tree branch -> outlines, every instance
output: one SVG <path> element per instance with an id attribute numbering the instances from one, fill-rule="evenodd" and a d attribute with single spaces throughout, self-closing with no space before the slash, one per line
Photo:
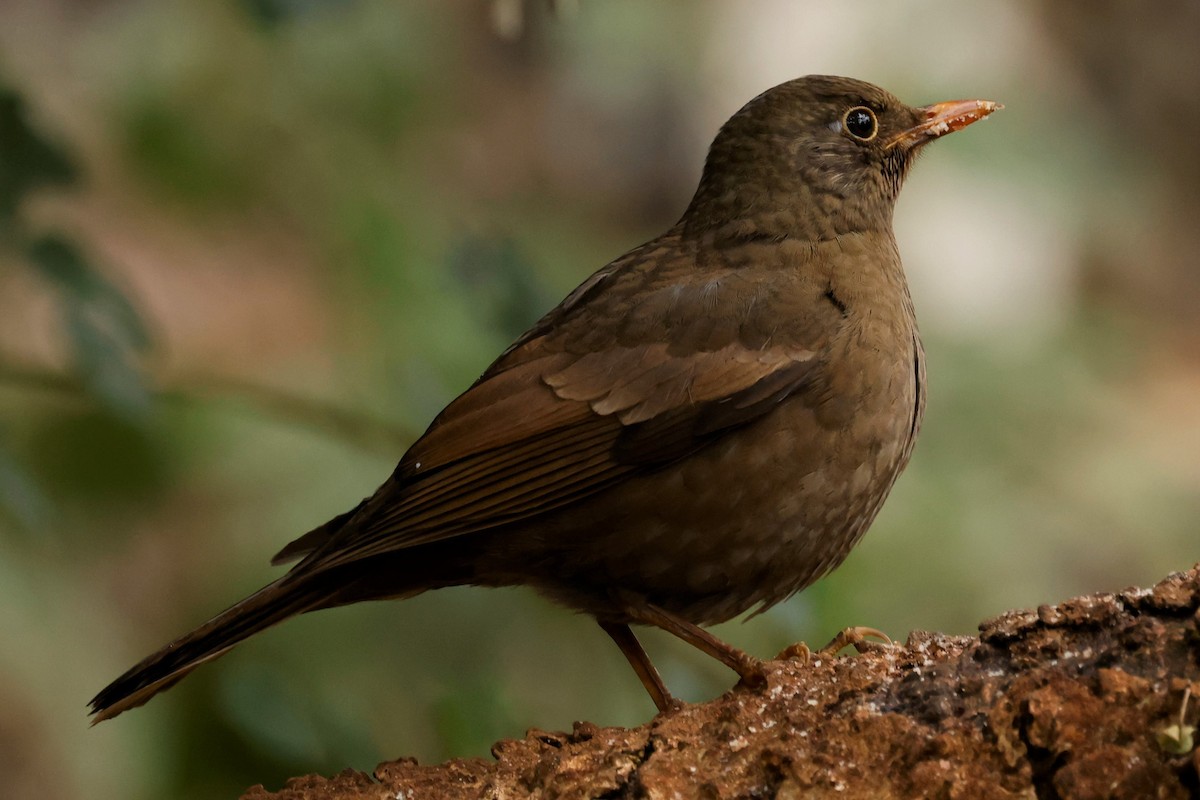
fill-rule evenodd
<path id="1" fill-rule="evenodd" d="M 501 741 L 492 748 L 496 760 L 466 759 L 425 767 L 408 758 L 379 765 L 373 776 L 348 770 L 331 778 L 310 775 L 293 779 L 277 794 L 254 786 L 244 800 L 344 800 L 476 798 L 761 797 L 798 798 L 1184 798 L 1200 796 L 1200 756 L 1193 748 L 1194 724 L 1200 711 L 1189 706 L 1188 695 L 1200 691 L 1199 640 L 1200 565 L 1170 577 L 1151 589 L 1092 595 L 1029 611 L 1013 611 L 981 624 L 977 639 L 914 631 L 903 646 L 875 646 L 862 655 L 778 660 L 768 664 L 768 686 L 759 692 L 740 687 L 715 700 L 658 717 L 637 729 L 605 728 L 578 722 L 571 733 L 529 732 L 523 740 Z"/>

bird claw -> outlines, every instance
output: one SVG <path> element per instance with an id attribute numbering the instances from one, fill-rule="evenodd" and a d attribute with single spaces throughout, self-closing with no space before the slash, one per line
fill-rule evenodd
<path id="1" fill-rule="evenodd" d="M 833 656 L 846 647 L 853 646 L 858 653 L 866 653 L 878 646 L 877 643 L 867 641 L 868 637 L 878 638 L 883 645 L 888 646 L 896 644 L 888 635 L 874 628 L 863 626 L 847 627 L 841 631 L 826 645 L 817 651 L 819 655 L 828 656 Z"/>
<path id="2" fill-rule="evenodd" d="M 878 629 L 862 626 L 844 628 L 828 644 L 816 651 L 817 656 L 832 656 L 848 646 L 852 646 L 860 653 L 867 652 L 877 646 L 877 643 L 867 641 L 868 637 L 878 638 L 885 645 L 895 644 L 889 637 Z M 812 650 L 805 642 L 798 642 L 788 646 L 776 656 L 774 660 L 796 660 L 807 664 L 814 654 Z"/>
<path id="3" fill-rule="evenodd" d="M 798 642 L 790 645 L 776 655 L 775 660 L 779 661 L 790 660 L 796 660 L 806 664 L 811 660 L 812 652 L 810 647 L 805 642 Z"/>

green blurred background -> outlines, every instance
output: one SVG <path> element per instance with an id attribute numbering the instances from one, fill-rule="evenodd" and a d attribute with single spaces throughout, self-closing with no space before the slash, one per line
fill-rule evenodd
<path id="1" fill-rule="evenodd" d="M 1154 580 L 1197 561 L 1196 521 L 1200 516 L 1200 161 L 1194 141 L 1200 126 L 1200 4 L 1164 3 L 750 2 L 391 2 L 360 0 L 4 0 L 0 8 L 0 795 L 13 798 L 209 798 L 310 771 L 369 770 L 382 758 L 486 755 L 493 739 L 582 720 L 630 726 L 654 710 L 623 658 L 596 626 L 521 590 L 462 590 L 311 615 L 256 638 L 143 709 L 89 730 L 83 704 L 128 665 L 278 574 L 266 561 L 288 540 L 352 505 L 385 478 L 411 438 L 521 330 L 593 270 L 672 224 L 690 197 L 711 135 L 743 102 L 772 84 L 814 71 L 874 80 L 915 104 L 967 96 L 1004 101 L 1005 112 L 935 146 L 910 178 L 895 220 L 929 351 L 929 416 L 913 462 L 867 539 L 834 576 L 749 624 L 721 625 L 717 634 L 764 657 L 799 639 L 820 644 L 846 624 L 967 633 L 989 614 Z M 687 699 L 708 699 L 733 684 L 729 671 L 666 636 L 644 636 L 669 684 Z"/>

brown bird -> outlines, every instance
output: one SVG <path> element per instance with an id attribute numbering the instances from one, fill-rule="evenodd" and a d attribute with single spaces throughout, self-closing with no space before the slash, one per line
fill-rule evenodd
<path id="1" fill-rule="evenodd" d="M 90 701 L 97 722 L 137 706 L 254 633 L 301 613 L 367 600 L 410 597 L 440 587 L 526 585 L 597 620 L 626 656 L 661 711 L 676 704 L 629 626 L 657 625 L 722 661 L 749 681 L 761 677 L 761 663 L 699 627 L 779 603 L 837 566 L 871 523 L 912 451 L 924 411 L 925 367 L 912 304 L 892 229 L 893 204 L 914 158 L 925 144 L 993 113 L 998 103 L 965 99 L 912 108 L 877 86 L 843 77 L 809 76 L 781 84 L 750 101 L 721 128 L 709 152 L 699 187 L 683 216 L 669 231 L 602 267 L 509 347 L 471 387 L 443 410 L 372 497 L 286 546 L 272 563 L 301 559 L 288 573 L 128 670 Z"/>

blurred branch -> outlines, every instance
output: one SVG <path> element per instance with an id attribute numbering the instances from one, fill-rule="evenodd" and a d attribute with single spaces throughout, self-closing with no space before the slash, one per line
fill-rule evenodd
<path id="1" fill-rule="evenodd" d="M 1200 688 L 1200 669 L 1195 658 L 1200 585 L 1200 566 L 1171 576 L 1153 588 L 1092 595 L 1033 610 L 1012 611 L 981 624 L 978 638 L 915 631 L 905 645 L 875 645 L 858 657 L 782 657 L 765 665 L 767 685 L 758 691 L 739 686 L 722 697 L 664 714 L 637 728 L 604 728 L 582 721 L 569 733 L 530 730 L 523 740 L 499 741 L 492 750 L 496 760 L 472 759 L 424 766 L 409 758 L 380 764 L 372 776 L 348 769 L 331 778 L 312 775 L 292 779 L 276 794 L 254 786 L 243 800 L 422 798 L 426 800 L 563 797 L 977 798 L 1196 798 L 1200 752 L 1195 750 L 1196 710 L 1188 701 Z"/>
<path id="2" fill-rule="evenodd" d="M 274 388 L 227 378 L 207 377 L 195 379 L 160 392 L 161 397 L 177 403 L 196 402 L 204 397 L 241 400 L 256 407 L 265 414 L 353 444 L 361 449 L 399 457 L 417 437 L 417 433 L 406 427 L 326 402 L 296 395 Z"/>
<path id="3" fill-rule="evenodd" d="M 412 430 L 325 402 L 291 394 L 285 391 L 226 378 L 206 377 L 157 388 L 152 394 L 155 400 L 178 406 L 189 407 L 208 402 L 233 400 L 253 406 L 263 415 L 344 441 L 364 450 L 398 457 L 416 437 Z M 51 393 L 75 400 L 94 402 L 93 394 L 83 378 L 56 370 L 0 358 L 0 385 Z"/>

